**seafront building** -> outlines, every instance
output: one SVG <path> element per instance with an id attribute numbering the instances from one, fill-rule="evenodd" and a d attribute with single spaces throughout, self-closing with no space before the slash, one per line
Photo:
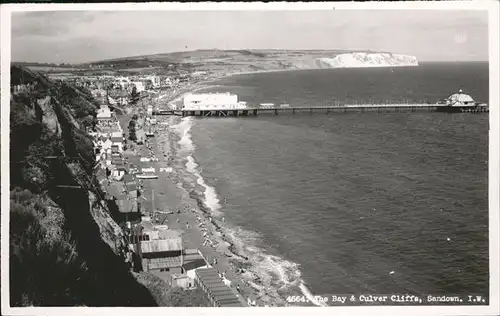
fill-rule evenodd
<path id="1" fill-rule="evenodd" d="M 462 90 L 459 90 L 459 92 L 451 95 L 445 100 L 446 104 L 452 106 L 462 106 L 460 107 L 467 106 L 474 106 L 476 103 L 473 98 L 469 95 L 462 92 Z"/>
<path id="2" fill-rule="evenodd" d="M 190 110 L 194 111 L 199 110 L 213 110 L 246 109 L 246 102 L 238 101 L 238 97 L 236 94 L 226 93 L 205 93 L 201 94 L 185 94 L 183 101 L 183 110 Z"/>
<path id="3" fill-rule="evenodd" d="M 153 165 L 142 163 L 158 161 L 156 157 L 140 157 L 138 165 L 131 165 L 124 157 L 125 134 L 115 114 L 107 105 L 103 104 L 98 111 L 98 122 L 95 131 L 88 133 L 93 137 L 97 168 L 100 164 L 101 183 L 106 183 L 106 190 L 108 198 L 114 200 L 119 210 L 113 216 L 124 226 L 128 248 L 127 257 L 132 264 L 130 267 L 137 271 L 146 271 L 162 279 L 172 286 L 188 289 L 199 287 L 203 290 L 213 306 L 244 306 L 243 300 L 231 286 L 231 282 L 214 269 L 199 249 L 184 249 L 182 232 L 170 229 L 165 222 L 166 216 L 162 220 L 160 214 L 166 213 L 152 207 L 150 211 L 144 210 L 141 203 L 143 182 L 149 179 L 139 177 L 150 171 L 156 174 L 157 168 Z M 209 94 L 207 99 L 193 98 L 194 101 L 199 100 L 202 105 L 221 104 L 227 107 L 231 107 L 238 103 L 237 96 L 229 94 Z M 149 117 L 138 117 L 137 122 L 137 145 L 144 143 L 149 147 L 144 129 L 148 122 L 151 129 L 155 129 L 156 119 Z M 152 105 L 145 114 L 152 115 Z M 172 172 L 164 169 L 158 172 Z M 138 174 L 139 169 L 142 173 Z"/>

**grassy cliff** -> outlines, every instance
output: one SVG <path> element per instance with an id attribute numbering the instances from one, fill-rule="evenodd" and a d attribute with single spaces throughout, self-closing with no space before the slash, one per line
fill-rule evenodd
<path id="1" fill-rule="evenodd" d="M 125 246 L 121 230 L 109 215 L 108 207 L 93 175 L 94 159 L 91 140 L 84 128 L 94 124 L 98 105 L 92 98 L 89 92 L 60 82 L 54 82 L 21 66 L 11 66 L 11 84 L 19 87 L 11 96 L 10 143 L 10 292 L 11 306 L 157 306 L 157 302 L 148 289 L 136 281 L 124 259 L 123 252 Z"/>

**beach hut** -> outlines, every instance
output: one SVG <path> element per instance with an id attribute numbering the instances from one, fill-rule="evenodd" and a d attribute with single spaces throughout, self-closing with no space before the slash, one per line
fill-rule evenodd
<path id="1" fill-rule="evenodd" d="M 224 284 L 219 276 L 218 272 L 213 268 L 204 268 L 200 269 L 196 269 L 195 272 L 196 276 L 195 280 L 197 284 L 206 294 L 208 298 L 214 307 L 242 306 L 241 302 L 232 290 Z"/>
<path id="2" fill-rule="evenodd" d="M 210 266 L 209 264 L 202 255 L 198 249 L 186 249 L 184 252 L 184 256 L 183 269 L 186 273 L 187 276 L 193 280 L 196 278 L 196 272 L 195 274 L 196 269 L 205 268 L 209 268 Z"/>

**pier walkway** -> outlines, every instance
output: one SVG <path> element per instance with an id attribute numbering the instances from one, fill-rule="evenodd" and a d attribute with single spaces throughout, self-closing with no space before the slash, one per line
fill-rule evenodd
<path id="1" fill-rule="evenodd" d="M 356 104 L 354 105 L 326 106 L 316 107 L 250 107 L 243 109 L 225 109 L 195 110 L 190 109 L 174 110 L 154 110 L 152 115 L 175 115 L 179 116 L 222 117 L 251 116 L 256 116 L 262 114 L 272 114 L 277 115 L 281 114 L 316 113 L 332 113 L 355 112 L 415 112 L 419 111 L 438 112 L 449 112 L 486 113 L 490 111 L 487 105 L 483 105 L 464 107 L 450 107 L 445 105 L 435 104 Z"/>

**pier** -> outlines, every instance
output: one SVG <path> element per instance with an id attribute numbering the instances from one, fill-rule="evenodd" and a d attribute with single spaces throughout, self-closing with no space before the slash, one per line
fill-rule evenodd
<path id="1" fill-rule="evenodd" d="M 451 107 L 446 105 L 436 104 L 357 104 L 355 105 L 323 106 L 319 107 L 251 107 L 236 109 L 202 109 L 162 110 L 158 109 L 153 111 L 152 115 L 173 115 L 185 117 L 191 116 L 198 117 L 230 117 L 247 116 L 268 115 L 291 114 L 335 113 L 358 112 L 373 112 L 377 113 L 388 112 L 420 112 L 424 111 L 431 112 L 477 113 L 488 113 L 489 109 L 487 105 L 482 105 L 462 107 Z"/>

